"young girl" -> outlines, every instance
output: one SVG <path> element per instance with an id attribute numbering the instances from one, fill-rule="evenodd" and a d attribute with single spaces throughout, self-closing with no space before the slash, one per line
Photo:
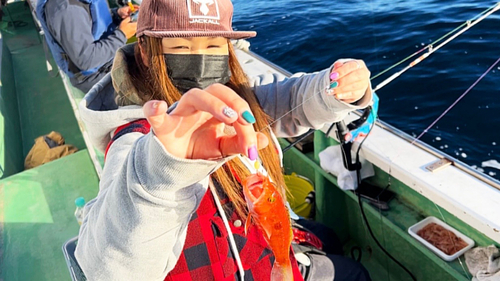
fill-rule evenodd
<path id="1" fill-rule="evenodd" d="M 137 30 L 138 44 L 125 46 L 117 53 L 111 74 L 106 77 L 86 95 L 80 106 L 81 115 L 96 146 L 107 153 L 98 196 L 87 204 L 76 251 L 77 259 L 88 280 L 242 280 L 269 280 L 274 257 L 258 228 L 252 224 L 245 235 L 244 224 L 247 214 L 239 180 L 249 175 L 249 171 L 235 156 L 239 154 L 261 162 L 275 183 L 285 189 L 276 137 L 298 136 L 311 128 L 321 128 L 324 124 L 341 120 L 348 112 L 365 107 L 370 103 L 369 71 L 361 60 L 352 60 L 335 63 L 332 67 L 317 73 L 297 75 L 280 82 L 272 75 L 258 77 L 251 85 L 238 62 L 229 40 L 256 36 L 254 32 L 234 32 L 231 27 L 232 7 L 230 0 L 197 1 L 191 0 L 144 0 L 141 5 Z M 291 253 L 294 280 L 302 280 L 296 261 Z"/>

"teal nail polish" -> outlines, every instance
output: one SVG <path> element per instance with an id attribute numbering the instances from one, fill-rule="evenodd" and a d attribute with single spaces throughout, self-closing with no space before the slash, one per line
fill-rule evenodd
<path id="1" fill-rule="evenodd" d="M 335 81 L 331 83 L 330 86 L 331 89 L 336 88 L 338 86 L 338 82 L 336 81 Z"/>
<path id="2" fill-rule="evenodd" d="M 253 115 L 248 111 L 244 111 L 242 114 L 243 119 L 247 122 L 251 124 L 255 123 L 256 121 Z"/>

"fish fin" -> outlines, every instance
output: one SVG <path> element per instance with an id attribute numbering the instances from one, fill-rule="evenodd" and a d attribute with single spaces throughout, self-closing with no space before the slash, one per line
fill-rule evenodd
<path id="1" fill-rule="evenodd" d="M 248 214 L 247 219 L 245 223 L 245 236 L 247 235 L 248 231 L 249 227 L 250 229 L 251 219 L 251 214 Z"/>
<path id="2" fill-rule="evenodd" d="M 271 281 L 290 281 L 294 280 L 293 276 L 293 272 L 290 261 L 286 262 L 285 264 L 281 264 L 275 261 L 272 268 L 271 273 Z"/>

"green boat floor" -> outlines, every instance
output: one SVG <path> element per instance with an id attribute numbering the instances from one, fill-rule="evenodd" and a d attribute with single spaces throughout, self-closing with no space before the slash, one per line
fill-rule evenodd
<path id="1" fill-rule="evenodd" d="M 23 153 L 20 157 L 25 157 L 34 143 L 34 139 L 42 135 L 55 131 L 61 133 L 67 144 L 71 144 L 81 149 L 86 148 L 84 141 L 64 87 L 60 77 L 50 77 L 46 65 L 44 50 L 32 19 L 29 9 L 21 2 L 9 4 L 9 10 L 16 25 L 15 29 L 3 21 L 1 30 L 4 42 L 8 47 L 11 53 L 17 97 L 23 147 Z M 4 21 L 9 19 L 9 15 L 5 15 Z M 1 81 L 5 83 L 12 83 L 12 81 Z"/>
<path id="2" fill-rule="evenodd" d="M 87 151 L 83 150 L 76 153 L 35 168 L 20 173 L 0 181 L 0 192 L 1 236 L 2 242 L 0 266 L 0 280 L 71 280 L 62 251 L 63 243 L 78 234 L 79 226 L 74 216 L 75 206 L 74 200 L 82 195 L 87 201 L 96 196 L 98 187 L 98 179 Z"/>

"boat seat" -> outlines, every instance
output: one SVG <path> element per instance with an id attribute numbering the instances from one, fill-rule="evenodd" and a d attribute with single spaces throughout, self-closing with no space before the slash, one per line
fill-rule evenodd
<path id="1" fill-rule="evenodd" d="M 75 253 L 78 238 L 77 236 L 70 239 L 64 243 L 62 249 L 70 275 L 73 281 L 80 281 L 87 280 L 75 257 L 74 253 Z"/>

